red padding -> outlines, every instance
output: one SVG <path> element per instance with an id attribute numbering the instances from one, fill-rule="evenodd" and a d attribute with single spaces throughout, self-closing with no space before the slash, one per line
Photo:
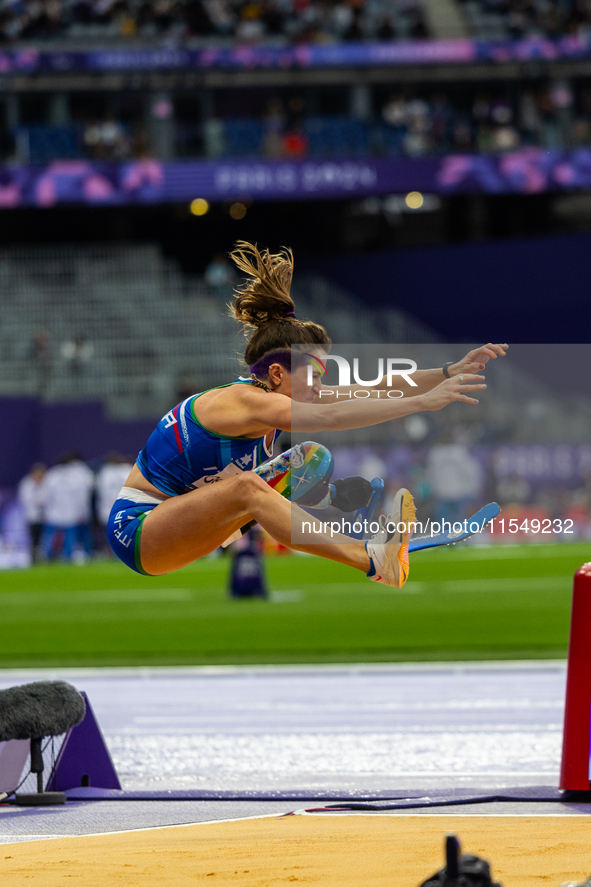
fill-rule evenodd
<path id="1" fill-rule="evenodd" d="M 591 563 L 585 563 L 574 576 L 573 600 L 568 660 L 565 714 L 560 789 L 575 790 L 589 791 L 591 787 L 589 775 L 590 758 L 591 720 Z"/>

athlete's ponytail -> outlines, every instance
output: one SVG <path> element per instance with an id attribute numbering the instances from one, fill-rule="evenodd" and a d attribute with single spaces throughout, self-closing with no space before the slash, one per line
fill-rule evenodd
<path id="1" fill-rule="evenodd" d="M 295 317 L 295 305 L 290 293 L 294 262 L 292 250 L 285 248 L 273 255 L 268 250 L 260 251 L 257 246 L 244 241 L 239 241 L 230 256 L 239 269 L 250 278 L 236 292 L 235 304 L 230 306 L 233 317 L 244 325 L 245 336 L 249 329 L 255 329 L 247 344 L 244 357 L 245 363 L 250 366 L 257 362 L 263 355 L 275 349 L 288 349 L 293 345 L 330 345 L 331 340 L 323 327 L 310 321 L 302 322 Z"/>

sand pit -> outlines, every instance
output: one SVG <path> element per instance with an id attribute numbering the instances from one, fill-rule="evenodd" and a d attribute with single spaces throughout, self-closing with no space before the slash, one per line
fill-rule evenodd
<path id="1" fill-rule="evenodd" d="M 54 887 L 80 882 L 87 887 L 158 884 L 182 887 L 202 882 L 212 885 L 241 885 L 257 887 L 293 882 L 321 884 L 325 887 L 414 887 L 441 866 L 444 832 L 455 831 L 461 838 L 463 850 L 486 857 L 492 864 L 494 877 L 506 887 L 558 886 L 566 880 L 583 880 L 591 874 L 591 816 L 494 817 L 476 816 L 298 816 L 206 824 L 4 845 L 0 849 L 0 876 L 4 887 L 20 887 L 24 884 Z"/>

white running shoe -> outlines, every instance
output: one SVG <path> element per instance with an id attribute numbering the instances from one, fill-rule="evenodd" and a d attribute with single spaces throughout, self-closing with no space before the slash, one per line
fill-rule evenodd
<path id="1" fill-rule="evenodd" d="M 371 580 L 384 585 L 401 588 L 409 577 L 409 555 L 408 546 L 416 516 L 416 510 L 413 497 L 407 489 L 400 489 L 395 495 L 391 513 L 382 519 L 382 528 L 378 534 L 366 543 L 366 550 L 370 558 L 370 570 L 367 575 Z"/>

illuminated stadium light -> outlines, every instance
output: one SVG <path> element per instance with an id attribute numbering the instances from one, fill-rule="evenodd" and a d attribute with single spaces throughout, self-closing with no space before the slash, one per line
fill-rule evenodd
<path id="1" fill-rule="evenodd" d="M 247 207 L 242 203 L 238 202 L 233 204 L 230 208 L 229 213 L 232 218 L 236 220 L 240 220 L 244 218 L 247 212 Z"/>
<path id="2" fill-rule="evenodd" d="M 405 201 L 406 205 L 411 209 L 419 209 L 423 206 L 424 200 L 423 196 L 420 192 L 416 191 L 412 191 L 407 194 Z"/>
<path id="3" fill-rule="evenodd" d="M 202 198 L 196 198 L 191 202 L 190 207 L 190 211 L 193 215 L 198 216 L 202 216 L 206 214 L 209 210 L 209 205 L 208 201 Z"/>

